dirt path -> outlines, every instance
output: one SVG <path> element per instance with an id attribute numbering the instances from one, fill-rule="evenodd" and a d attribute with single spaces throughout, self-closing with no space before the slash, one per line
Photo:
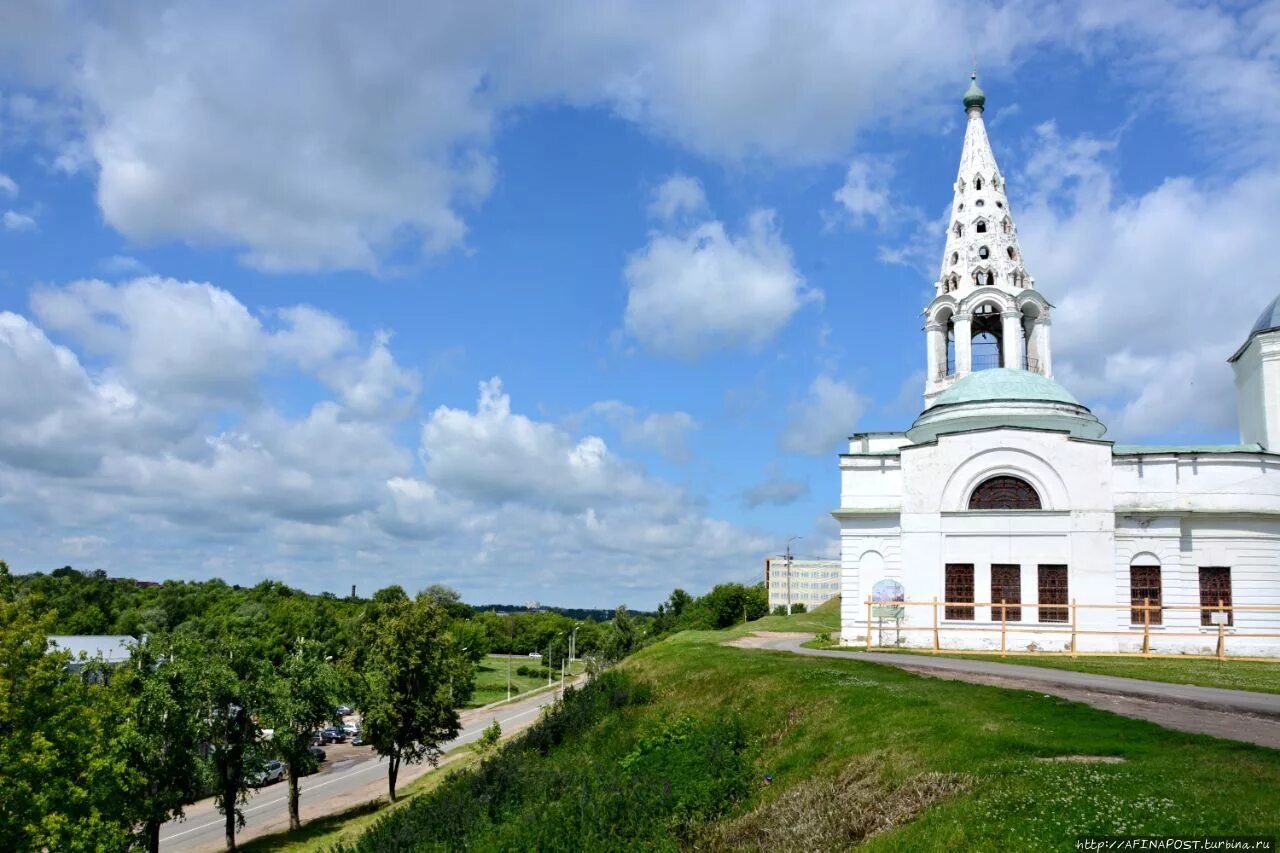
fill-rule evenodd
<path id="1" fill-rule="evenodd" d="M 1129 717 L 1146 720 L 1171 729 L 1214 736 L 1280 749 L 1280 695 L 1190 686 L 1003 663 L 910 655 L 808 649 L 800 645 L 813 635 L 776 632 L 760 632 L 728 642 L 737 648 L 782 651 L 806 656 L 843 658 L 896 667 L 919 675 L 1035 692 L 1056 696 Z"/>

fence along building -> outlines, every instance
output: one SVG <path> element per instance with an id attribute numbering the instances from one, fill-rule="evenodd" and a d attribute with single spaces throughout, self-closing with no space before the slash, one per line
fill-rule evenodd
<path id="1" fill-rule="evenodd" d="M 1052 310 L 1024 263 L 1007 191 L 983 125 L 985 97 L 974 78 L 964 97 L 967 126 L 935 297 L 924 312 L 927 369 L 923 412 L 905 432 L 855 434 L 840 459 L 841 501 L 834 514 L 841 527 L 842 640 L 849 645 L 867 640 L 912 646 L 1027 651 L 1135 651 L 1280 656 L 1280 298 L 1268 306 L 1229 362 L 1235 371 L 1241 444 L 1213 446 L 1131 446 L 1104 440 L 1105 425 L 1053 377 L 1050 338 Z"/>
<path id="2" fill-rule="evenodd" d="M 841 560 L 800 559 L 793 556 L 790 563 L 790 592 L 788 592 L 788 572 L 787 557 L 779 555 L 765 558 L 765 580 L 770 610 L 789 604 L 804 604 L 808 611 L 840 594 Z"/>

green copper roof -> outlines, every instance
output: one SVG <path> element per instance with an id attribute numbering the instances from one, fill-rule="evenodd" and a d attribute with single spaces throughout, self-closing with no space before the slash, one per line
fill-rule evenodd
<path id="1" fill-rule="evenodd" d="M 976 81 L 976 71 L 971 76 L 971 83 L 963 97 L 963 102 L 966 110 L 973 107 L 983 109 L 985 104 L 985 94 Z"/>
<path id="2" fill-rule="evenodd" d="M 1026 370 L 1005 368 L 995 368 L 972 373 L 958 381 L 936 398 L 934 406 L 997 400 L 1046 401 L 1080 405 L 1079 401 L 1062 386 L 1043 375 Z"/>

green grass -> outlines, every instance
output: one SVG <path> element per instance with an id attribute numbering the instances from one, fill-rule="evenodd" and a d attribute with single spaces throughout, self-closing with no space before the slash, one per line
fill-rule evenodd
<path id="1" fill-rule="evenodd" d="M 477 669 L 473 698 L 463 707 L 478 707 L 507 699 L 507 655 L 488 655 Z M 514 654 L 510 659 L 511 671 L 511 696 L 547 687 L 546 677 L 534 677 L 517 675 L 516 670 L 519 666 L 541 667 L 540 660 Z M 575 675 L 585 670 L 585 662 L 578 660 L 571 664 L 570 674 Z M 553 678 L 553 686 L 559 686 L 559 674 L 558 669 Z"/>
<path id="2" fill-rule="evenodd" d="M 1042 694 L 926 678 L 877 664 L 727 647 L 725 640 L 757 630 L 830 630 L 837 605 L 824 612 L 766 619 L 723 632 L 686 632 L 643 650 L 623 664 L 621 669 L 658 687 L 653 703 L 612 713 L 587 733 L 547 751 L 545 773 L 562 779 L 627 762 L 640 745 L 663 739 L 675 721 L 692 720 L 703 726 L 732 719 L 748 733 L 750 786 L 720 818 L 688 828 L 687 817 L 670 816 L 670 844 L 647 844 L 661 848 L 809 850 L 846 849 L 864 843 L 870 850 L 1070 850 L 1080 834 L 1204 835 L 1229 834 L 1275 835 L 1280 817 L 1280 751 L 1171 730 Z M 516 809 L 501 814 L 482 838 L 501 839 L 485 849 L 519 849 L 514 840 L 547 827 L 541 812 Z M 1114 764 L 1048 762 L 1060 756 L 1104 756 L 1124 759 Z M 555 804 L 552 810 L 580 810 L 588 816 L 606 800 Z M 572 839 L 541 836 L 542 849 L 572 849 Z M 416 807 L 436 809 L 433 798 L 423 798 Z"/>
<path id="3" fill-rule="evenodd" d="M 1002 662 L 1012 664 L 1050 668 L 1164 682 L 1280 694 L 1280 663 L 1201 659 L 1185 659 L 1091 656 L 1083 655 L 1076 658 L 1023 655 L 1011 655 L 1003 658 L 997 654 L 973 653 L 948 653 L 946 657 Z M 891 650 L 897 652 L 930 655 L 918 650 Z"/>

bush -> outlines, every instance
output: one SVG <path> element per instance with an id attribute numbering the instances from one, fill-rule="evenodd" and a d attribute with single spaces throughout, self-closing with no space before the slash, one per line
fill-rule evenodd
<path id="1" fill-rule="evenodd" d="M 639 734 L 631 734 L 635 717 L 628 710 L 652 702 L 653 687 L 622 672 L 611 669 L 579 689 L 567 689 L 564 700 L 525 733 L 471 770 L 450 775 L 438 788 L 381 819 L 346 851 L 401 851 L 435 849 L 536 849 L 541 850 L 648 849 L 686 845 L 705 822 L 720 816 L 747 793 L 752 766 L 747 755 L 748 739 L 737 717 L 705 719 L 687 715 L 655 721 Z"/>
<path id="2" fill-rule="evenodd" d="M 807 612 L 807 606 L 802 602 L 797 602 L 792 605 L 791 610 L 792 614 L 802 614 Z"/>

